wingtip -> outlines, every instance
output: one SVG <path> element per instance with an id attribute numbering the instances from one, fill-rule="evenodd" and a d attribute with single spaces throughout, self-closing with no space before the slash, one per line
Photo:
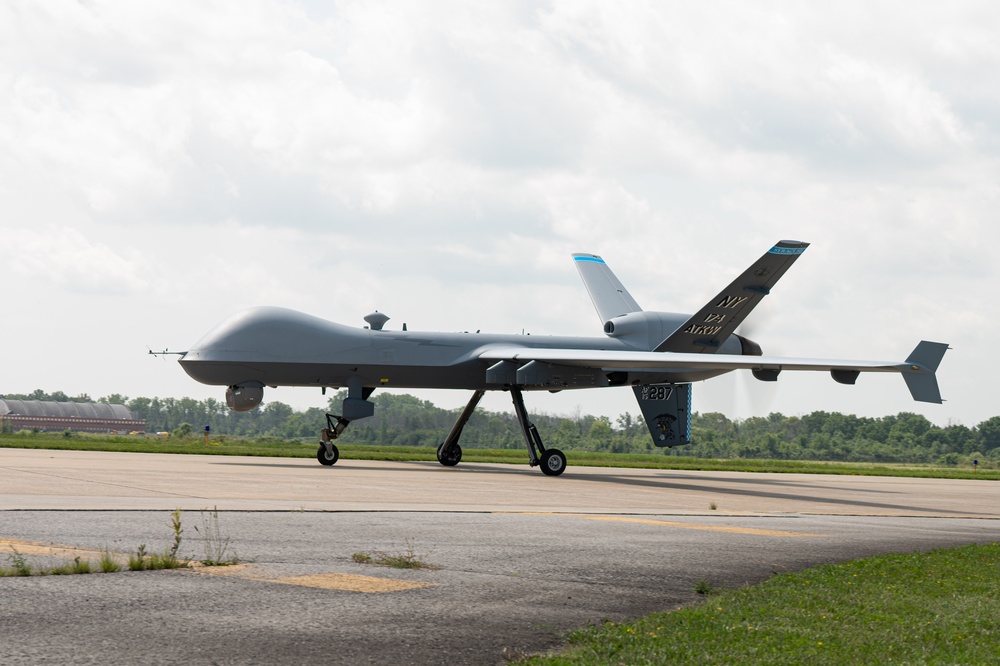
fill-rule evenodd
<path id="1" fill-rule="evenodd" d="M 791 240 L 779 240 L 769 251 L 770 254 L 788 255 L 795 255 L 803 253 L 810 244 L 806 242 Z"/>
<path id="2" fill-rule="evenodd" d="M 912 365 L 918 365 L 932 373 L 936 372 L 942 360 L 944 355 L 951 347 L 946 343 L 933 342 L 924 340 L 919 342 L 907 358 L 906 363 Z"/>

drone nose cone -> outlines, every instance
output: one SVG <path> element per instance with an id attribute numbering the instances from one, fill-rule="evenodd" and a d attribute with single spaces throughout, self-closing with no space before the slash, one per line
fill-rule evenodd
<path id="1" fill-rule="evenodd" d="M 216 326 L 190 348 L 181 364 L 212 363 L 250 364 L 286 362 L 299 363 L 315 363 L 330 362 L 331 357 L 345 350 L 367 350 L 371 345 L 369 333 L 358 328 L 348 327 L 288 309 L 272 307 L 259 307 L 240 312 Z"/>

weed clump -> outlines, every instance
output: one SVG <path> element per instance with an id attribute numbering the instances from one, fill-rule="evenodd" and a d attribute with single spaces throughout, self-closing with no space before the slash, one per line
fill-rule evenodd
<path id="1" fill-rule="evenodd" d="M 229 547 L 230 541 L 229 537 L 223 537 L 219 524 L 218 510 L 215 508 L 207 514 L 201 511 L 202 528 L 195 527 L 195 531 L 202 536 L 205 552 L 205 558 L 200 562 L 207 566 L 223 566 L 239 564 L 240 560 L 235 552 L 231 552 Z"/>
<path id="2" fill-rule="evenodd" d="M 23 554 L 19 553 L 15 548 L 11 547 L 12 552 L 8 557 L 8 559 L 11 563 L 10 575 L 15 576 L 31 576 L 32 572 L 30 566 L 27 562 Z"/>
<path id="3" fill-rule="evenodd" d="M 181 509 L 176 509 L 172 512 L 170 525 L 173 535 L 173 542 L 170 548 L 163 553 L 148 553 L 145 544 L 140 545 L 136 552 L 129 557 L 128 564 L 129 571 L 138 571 L 185 568 L 191 565 L 189 561 L 178 556 L 183 539 L 183 530 L 181 518 Z"/>
<path id="4" fill-rule="evenodd" d="M 173 534 L 173 544 L 163 553 L 149 553 L 145 544 L 141 544 L 134 553 L 128 556 L 127 565 L 129 571 L 139 571 L 184 568 L 190 566 L 189 560 L 182 558 L 179 554 L 183 539 L 183 531 L 180 508 L 172 511 L 170 524 Z M 0 576 L 62 575 L 87 574 L 94 572 L 94 564 L 78 556 L 71 561 L 47 570 L 40 569 L 33 571 L 25 556 L 12 547 L 12 552 L 8 557 L 11 567 L 0 566 Z M 97 570 L 103 573 L 111 573 L 121 571 L 123 566 L 106 547 L 97 564 Z"/>
<path id="5" fill-rule="evenodd" d="M 352 555 L 352 559 L 355 563 L 364 564 L 375 564 L 400 569 L 438 569 L 435 565 L 429 564 L 423 560 L 422 556 L 418 555 L 412 545 L 408 544 L 406 549 L 397 553 L 389 553 L 382 551 L 356 552 Z"/>
<path id="6" fill-rule="evenodd" d="M 148 561 L 145 544 L 141 544 L 135 553 L 129 556 L 128 567 L 130 571 L 143 571 L 147 569 L 147 561 Z"/>
<path id="7" fill-rule="evenodd" d="M 98 564 L 99 571 L 102 573 L 111 573 L 121 571 L 121 565 L 112 555 L 108 549 L 104 549 Z"/>
<path id="8" fill-rule="evenodd" d="M 50 575 L 75 575 L 92 573 L 92 567 L 89 561 L 82 559 L 77 555 L 72 562 L 68 562 L 60 566 L 55 567 L 47 572 Z"/>

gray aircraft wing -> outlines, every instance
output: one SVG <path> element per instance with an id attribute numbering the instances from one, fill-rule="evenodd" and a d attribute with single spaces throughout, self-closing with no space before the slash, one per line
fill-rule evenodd
<path id="1" fill-rule="evenodd" d="M 810 244 L 797 241 L 780 241 L 728 286 L 655 348 L 655 352 L 714 353 L 729 337 L 771 289 L 778 280 Z"/>
<path id="2" fill-rule="evenodd" d="M 600 318 L 602 326 L 609 320 L 622 315 L 642 310 L 620 281 L 608 267 L 600 256 L 589 254 L 578 253 L 571 255 Z"/>
<path id="3" fill-rule="evenodd" d="M 620 371 L 719 370 L 725 371 L 739 369 L 770 370 L 830 371 L 835 380 L 841 383 L 853 384 L 860 372 L 896 372 L 902 374 L 915 401 L 942 403 L 935 373 L 948 345 L 943 343 L 921 341 L 905 361 L 884 361 L 844 360 L 735 355 L 602 350 L 554 349 L 508 346 L 493 346 L 480 352 L 479 359 L 494 361 L 506 360 L 518 362 L 535 361 L 559 365 L 593 368 L 608 372 Z"/>

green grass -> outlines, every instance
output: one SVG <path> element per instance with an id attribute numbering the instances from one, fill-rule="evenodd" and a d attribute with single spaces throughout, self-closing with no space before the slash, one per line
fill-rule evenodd
<path id="1" fill-rule="evenodd" d="M 89 561 L 81 559 L 80 557 L 75 557 L 74 559 L 60 566 L 54 567 L 47 572 L 48 575 L 75 575 L 88 574 L 93 572 L 93 568 Z"/>
<path id="2" fill-rule="evenodd" d="M 127 559 L 127 566 L 129 571 L 145 571 L 186 568 L 191 567 L 191 561 L 178 555 L 183 541 L 182 509 L 175 509 L 170 515 L 169 525 L 173 536 L 172 546 L 161 553 L 149 553 L 145 544 L 141 544 Z M 11 546 L 11 553 L 6 556 L 11 566 L 0 565 L 0 577 L 87 574 L 95 572 L 94 564 L 77 556 L 72 561 L 50 568 L 32 568 L 23 554 Z M 201 563 L 209 566 L 219 566 L 239 563 L 235 553 L 229 553 L 229 537 L 222 537 L 217 510 L 210 513 L 207 518 L 202 514 L 204 528 L 203 539 L 210 557 Z M 102 573 L 114 573 L 122 570 L 122 565 L 106 547 L 101 553 L 96 570 Z M 196 525 L 195 532 L 201 532 Z"/>
<path id="3" fill-rule="evenodd" d="M 121 570 L 121 565 L 114 557 L 108 549 L 104 549 L 102 552 L 101 557 L 98 563 L 98 568 L 101 573 L 113 573 Z"/>
<path id="4" fill-rule="evenodd" d="M 711 459 L 650 454 L 619 454 L 582 451 L 567 451 L 570 466 L 589 466 L 686 470 L 832 474 L 1000 480 L 1000 469 L 981 469 L 977 472 L 969 466 L 952 466 L 882 463 L 850 463 L 782 460 Z M 206 446 L 203 438 L 158 438 L 154 436 L 105 436 L 76 433 L 70 439 L 58 433 L 26 434 L 0 435 L 0 448 L 22 448 L 190 454 L 237 455 L 276 457 L 315 458 L 318 442 L 282 441 L 260 441 L 231 438 Z M 398 461 L 436 461 L 436 449 L 431 447 L 399 447 L 338 443 L 342 459 Z M 521 449 L 468 449 L 463 450 L 463 462 L 527 464 L 527 453 Z"/>
<path id="5" fill-rule="evenodd" d="M 417 554 L 412 546 L 408 546 L 404 551 L 392 553 L 380 551 L 373 551 L 359 552 L 352 554 L 352 559 L 355 563 L 379 565 L 400 569 L 437 569 L 438 567 L 424 561 L 421 556 Z"/>
<path id="6" fill-rule="evenodd" d="M 201 536 L 205 552 L 205 558 L 200 561 L 204 566 L 226 566 L 239 564 L 240 560 L 236 553 L 230 550 L 230 538 L 223 535 L 220 525 L 217 507 L 210 512 L 201 511 L 202 526 L 200 530 L 197 525 L 193 528 Z"/>
<path id="7" fill-rule="evenodd" d="M 52 576 L 89 574 L 95 572 L 94 565 L 89 561 L 76 556 L 73 560 L 48 568 L 40 567 L 32 568 L 22 556 L 16 554 L 11 558 L 12 566 L 8 567 L 0 565 L 0 577 L 19 576 Z M 173 557 L 170 553 L 156 554 L 146 554 L 144 546 L 140 546 L 139 550 L 128 558 L 128 566 L 130 571 L 148 571 L 166 569 L 186 568 L 190 566 L 190 561 Z M 97 572 L 110 573 L 121 571 L 122 567 L 109 553 L 104 553 L 97 566 Z"/>
<path id="8" fill-rule="evenodd" d="M 170 513 L 170 526 L 173 536 L 173 542 L 171 547 L 162 553 L 147 553 L 145 544 L 141 544 L 135 553 L 128 557 L 128 566 L 130 571 L 140 571 L 170 569 L 186 568 L 190 566 L 190 560 L 178 557 L 178 553 L 183 540 L 182 512 L 179 508 Z M 102 554 L 102 571 L 104 568 L 103 562 L 105 558 Z"/>
<path id="9" fill-rule="evenodd" d="M 0 566 L 0 576 L 32 576 L 32 570 L 25 557 L 14 548 L 12 546 L 11 553 L 6 557 L 10 563 L 10 567 Z"/>
<path id="10" fill-rule="evenodd" d="M 800 573 L 777 576 L 757 586 L 711 594 L 706 601 L 668 613 L 657 613 L 631 623 L 607 623 L 568 635 L 570 647 L 557 655 L 528 659 L 524 663 L 535 665 L 580 664 L 864 664 L 887 663 L 924 664 L 997 664 L 997 647 L 1000 643 L 1000 543 L 933 551 L 927 554 L 887 555 L 836 565 L 819 566 Z"/>

